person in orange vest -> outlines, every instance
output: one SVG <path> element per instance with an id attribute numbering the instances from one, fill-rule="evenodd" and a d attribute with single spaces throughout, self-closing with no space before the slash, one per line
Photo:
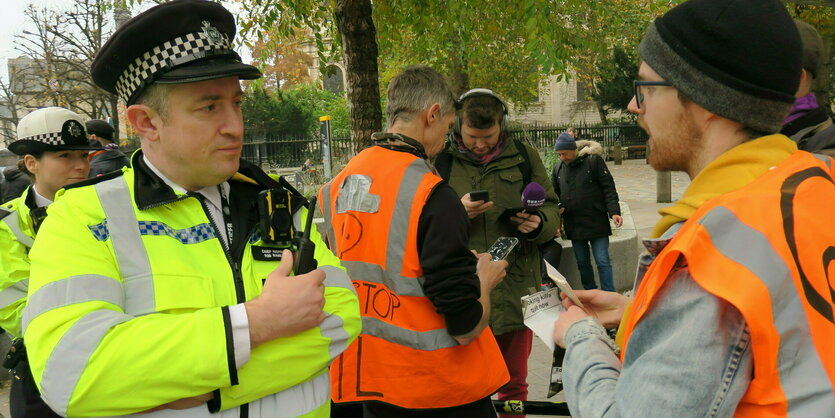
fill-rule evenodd
<path id="1" fill-rule="evenodd" d="M 504 278 L 507 261 L 492 261 L 487 254 L 474 255 L 468 248 L 468 217 L 454 190 L 439 177 L 429 159 L 443 150 L 446 135 L 454 123 L 456 101 L 445 77 L 424 65 L 405 68 L 387 87 L 387 132 L 372 135 L 372 145 L 359 153 L 319 192 L 328 244 L 346 268 L 359 296 L 363 327 L 360 337 L 331 365 L 333 416 L 349 416 L 361 408 L 368 417 L 496 417 L 490 398 L 510 377 L 498 346 L 488 327 L 491 290 Z"/>
<path id="2" fill-rule="evenodd" d="M 675 205 L 664 209 L 643 254 L 631 303 L 621 294 L 596 290 L 576 292 L 585 310 L 564 298 L 565 311 L 555 323 L 554 340 L 567 349 L 563 366 L 566 397 L 573 416 L 629 415 L 770 417 L 777 416 L 831 417 L 835 408 L 835 321 L 832 314 L 835 309 L 835 219 L 830 215 L 835 204 L 835 160 L 796 149 L 797 144 L 778 132 L 793 102 L 801 69 L 801 47 L 799 34 L 784 5 L 777 0 L 687 0 L 655 20 L 640 45 L 641 64 L 629 108 L 649 135 L 650 163 L 658 171 L 686 171 L 692 182 Z M 620 355 L 604 329 L 619 326 Z"/>

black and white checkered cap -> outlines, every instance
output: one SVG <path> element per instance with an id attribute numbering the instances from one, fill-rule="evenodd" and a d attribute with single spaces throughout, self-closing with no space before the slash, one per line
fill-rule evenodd
<path id="1" fill-rule="evenodd" d="M 187 34 L 176 38 L 152 49 L 135 60 L 123 73 L 116 83 L 116 91 L 120 98 L 127 102 L 136 91 L 144 87 L 155 79 L 155 75 L 175 66 L 198 59 L 218 55 L 235 54 L 230 41 L 226 35 L 220 33 L 208 26 L 206 31 Z M 208 22 L 204 22 L 207 26 Z"/>
<path id="2" fill-rule="evenodd" d="M 174 84 L 196 82 L 234 76 L 244 79 L 253 79 L 262 76 L 258 69 L 241 61 L 240 57 L 232 48 L 236 30 L 234 16 L 220 4 L 204 0 L 173 0 L 154 7 L 132 18 L 118 28 L 98 53 L 91 66 L 91 75 L 96 85 L 109 92 L 117 95 L 129 105 L 139 99 L 145 89 L 155 83 Z"/>
<path id="3" fill-rule="evenodd" d="M 67 109 L 58 107 L 49 107 L 36 110 L 23 117 L 17 125 L 17 134 L 18 140 L 13 142 L 9 146 L 9 150 L 19 155 L 30 154 L 47 151 L 70 150 L 88 150 L 93 149 L 88 142 L 83 120 L 78 114 Z"/>
<path id="4" fill-rule="evenodd" d="M 25 140 L 41 142 L 47 145 L 52 145 L 57 146 L 65 144 L 62 138 L 61 132 L 55 132 L 51 133 L 41 134 L 24 138 L 20 138 L 21 140 Z"/>

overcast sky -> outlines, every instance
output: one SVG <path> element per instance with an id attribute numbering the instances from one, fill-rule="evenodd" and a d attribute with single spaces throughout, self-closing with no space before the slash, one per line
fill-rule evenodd
<path id="1" fill-rule="evenodd" d="M 33 25 L 27 21 L 24 12 L 28 4 L 33 4 L 37 7 L 46 7 L 53 10 L 61 11 L 70 9 L 74 0 L 0 0 L 2 3 L 2 11 L 0 11 L 0 77 L 7 80 L 7 70 L 6 59 L 13 58 L 21 55 L 21 53 L 15 49 L 16 40 L 15 35 L 21 34 L 23 30 L 28 30 L 33 31 Z M 248 54 L 243 51 L 239 51 L 246 61 Z M 143 9 L 154 5 L 150 2 L 145 2 L 146 4 Z M 228 2 L 223 2 L 229 7 Z"/>

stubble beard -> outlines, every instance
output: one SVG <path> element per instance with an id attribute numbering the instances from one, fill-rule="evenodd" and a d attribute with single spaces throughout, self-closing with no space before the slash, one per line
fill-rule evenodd
<path id="1" fill-rule="evenodd" d="M 667 134 L 654 135 L 639 117 L 639 124 L 648 134 L 652 141 L 649 156 L 649 164 L 657 171 L 680 171 L 687 172 L 692 161 L 697 157 L 702 141 L 703 132 L 695 125 L 684 110 Z"/>

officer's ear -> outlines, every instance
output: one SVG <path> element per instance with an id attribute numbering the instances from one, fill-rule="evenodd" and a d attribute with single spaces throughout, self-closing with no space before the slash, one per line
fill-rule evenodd
<path id="1" fill-rule="evenodd" d="M 141 104 L 135 104 L 128 106 L 126 111 L 128 120 L 137 132 L 144 138 L 150 141 L 154 142 L 159 140 L 159 130 L 162 126 L 162 119 L 158 113 L 148 106 Z"/>

